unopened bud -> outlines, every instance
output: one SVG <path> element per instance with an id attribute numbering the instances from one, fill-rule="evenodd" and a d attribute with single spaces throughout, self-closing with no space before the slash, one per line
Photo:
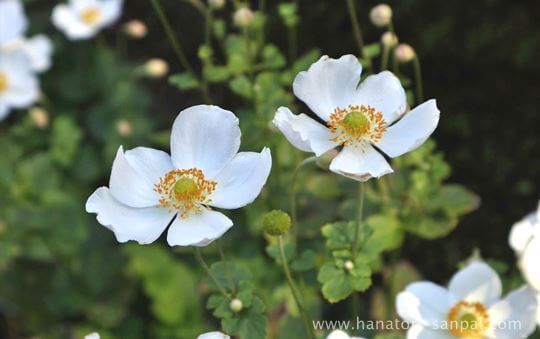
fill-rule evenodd
<path id="1" fill-rule="evenodd" d="M 224 0 L 208 0 L 208 3 L 210 7 L 216 9 L 220 9 L 224 7 L 226 1 Z"/>
<path id="2" fill-rule="evenodd" d="M 243 308 L 243 304 L 241 300 L 237 298 L 233 298 L 235 299 L 232 299 L 229 305 L 230 309 L 234 312 L 236 313 L 240 312 Z"/>
<path id="3" fill-rule="evenodd" d="M 138 39 L 144 38 L 147 34 L 147 26 L 140 20 L 131 20 L 124 25 L 124 32 L 129 36 L 133 38 Z"/>
<path id="4" fill-rule="evenodd" d="M 168 73 L 169 67 L 167 63 L 167 62 L 162 59 L 156 58 L 147 61 L 144 66 L 145 71 L 147 75 L 154 78 L 158 78 L 162 77 Z"/>
<path id="5" fill-rule="evenodd" d="M 264 215 L 263 219 L 263 223 L 264 231 L 268 234 L 274 236 L 278 236 L 286 234 L 289 230 L 291 226 L 291 220 L 290 216 L 286 213 L 280 210 L 274 210 Z"/>
<path id="6" fill-rule="evenodd" d="M 233 20 L 234 18 L 234 23 L 239 27 L 244 28 L 248 27 L 253 22 L 254 18 L 254 14 L 252 10 L 247 7 L 242 7 L 235 12 L 234 15 Z"/>
<path id="7" fill-rule="evenodd" d="M 350 270 L 354 269 L 354 264 L 351 260 L 347 260 L 344 264 L 344 266 L 348 271 L 352 271 Z"/>
<path id="8" fill-rule="evenodd" d="M 379 4 L 371 9 L 370 14 L 370 19 L 373 25 L 380 28 L 387 27 L 391 23 L 392 17 L 392 10 L 390 6 L 386 4 Z"/>
<path id="9" fill-rule="evenodd" d="M 415 56 L 415 52 L 413 48 L 409 45 L 404 43 L 401 43 L 396 47 L 395 52 L 395 56 L 399 63 L 407 63 L 413 60 Z"/>
<path id="10" fill-rule="evenodd" d="M 129 121 L 124 119 L 117 120 L 116 127 L 118 134 L 125 137 L 131 135 L 133 130 L 132 125 Z"/>
<path id="11" fill-rule="evenodd" d="M 383 46 L 387 48 L 391 48 L 397 45 L 398 43 L 398 39 L 396 35 L 394 33 L 390 32 L 385 32 L 381 37 L 381 42 Z"/>
<path id="12" fill-rule="evenodd" d="M 47 112 L 42 108 L 38 107 L 34 107 L 29 110 L 29 113 L 32 120 L 38 128 L 43 129 L 47 128 L 49 124 L 49 116 Z"/>

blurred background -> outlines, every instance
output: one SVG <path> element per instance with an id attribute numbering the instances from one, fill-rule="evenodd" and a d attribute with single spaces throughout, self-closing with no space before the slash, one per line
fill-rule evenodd
<path id="1" fill-rule="evenodd" d="M 183 249 L 173 256 L 164 255 L 167 246 L 147 247 L 116 244 L 111 233 L 84 212 L 84 202 L 97 186 L 106 185 L 114 152 L 121 143 L 128 149 L 139 145 L 167 148 L 170 127 L 179 110 L 204 101 L 197 91 L 180 91 L 168 81 L 133 77 L 140 65 L 153 56 L 167 60 L 171 74 L 182 72 L 149 1 L 126 0 L 121 22 L 138 18 L 148 26 L 149 36 L 140 40 L 119 40 L 119 26 L 108 30 L 96 40 L 69 43 L 48 21 L 55 0 L 25 1 L 26 11 L 31 18 L 30 33 L 45 32 L 56 42 L 53 66 L 41 79 L 54 123 L 47 129 L 37 129 L 25 114 L 13 114 L 0 125 L 1 166 L 0 229 L 0 338 L 25 338 L 30 337 L 75 338 L 98 329 L 112 338 L 189 338 L 216 324 L 205 314 L 204 304 L 191 290 L 205 288 L 199 283 L 202 273 L 192 268 L 193 258 Z M 457 266 L 476 250 L 510 278 L 519 276 L 507 238 L 512 224 L 536 208 L 540 195 L 540 114 L 539 107 L 540 83 L 540 4 L 532 1 L 477 0 L 435 1 L 386 1 L 394 10 L 394 27 L 400 41 L 414 46 L 422 64 L 425 98 L 436 98 L 443 115 L 433 138 L 452 171 L 447 181 L 465 186 L 481 199 L 478 208 L 460 219 L 458 227 L 445 237 L 433 240 L 407 235 L 398 255 L 429 280 L 445 284 Z M 314 50 L 336 57 L 356 51 L 345 1 L 298 1 L 298 56 Z M 198 48 L 204 38 L 204 19 L 188 1 L 164 0 L 163 5 L 192 65 L 201 68 Z M 289 46 L 287 28 L 282 24 L 276 1 L 266 1 L 266 39 L 285 52 Z M 379 41 L 382 31 L 369 24 L 368 12 L 379 1 L 356 1 L 366 43 Z M 264 254 L 263 243 L 237 246 L 242 237 L 240 230 L 232 230 L 224 247 L 241 261 L 254 250 Z M 227 108 L 246 109 L 240 97 L 231 95 L 226 86 L 210 85 L 213 102 Z M 339 304 L 322 309 L 322 313 L 334 318 L 347 305 Z M 247 143 L 250 150 L 266 144 L 264 139 Z M 229 23 L 231 12 L 221 11 L 215 15 Z M 129 133 L 118 128 L 122 121 L 129 121 Z M 265 207 L 255 206 L 245 220 Z M 274 112 L 269 109 L 261 113 L 270 119 Z M 307 215 L 319 205 L 305 208 Z M 254 273 L 262 281 L 265 273 Z M 296 102 L 302 112 L 308 109 Z M 252 9 L 261 4 L 251 1 Z M 251 268 L 262 262 L 250 262 Z"/>

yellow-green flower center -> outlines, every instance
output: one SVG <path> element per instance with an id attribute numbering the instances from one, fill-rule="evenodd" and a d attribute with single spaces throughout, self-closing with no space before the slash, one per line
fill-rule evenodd
<path id="1" fill-rule="evenodd" d="M 196 182 L 192 179 L 188 177 L 182 177 L 175 183 L 173 189 L 175 194 L 179 197 L 181 197 L 187 199 L 193 198 L 196 194 L 199 189 L 199 188 Z"/>
<path id="2" fill-rule="evenodd" d="M 485 307 L 480 303 L 474 303 L 462 301 L 453 306 L 447 316 L 449 324 L 449 329 L 452 334 L 459 338 L 474 339 L 479 338 L 483 338 L 485 333 L 489 327 L 489 316 Z"/>
<path id="3" fill-rule="evenodd" d="M 81 12 L 80 17 L 83 22 L 89 25 L 92 25 L 96 23 L 99 19 L 101 15 L 100 9 L 92 7 L 86 9 Z"/>
<path id="4" fill-rule="evenodd" d="M 2 72 L 0 72 L 0 93 L 4 92 L 7 90 L 8 86 L 8 80 L 6 74 Z"/>
<path id="5" fill-rule="evenodd" d="M 386 123 L 383 118 L 381 112 L 376 111 L 373 107 L 361 105 L 357 106 L 350 105 L 346 108 L 336 108 L 330 116 L 328 123 L 328 127 L 334 136 L 331 140 L 339 143 L 343 145 L 347 145 L 355 147 L 363 147 L 367 144 L 375 144 L 381 139 L 383 134 L 386 130 Z"/>
<path id="6" fill-rule="evenodd" d="M 368 130 L 370 123 L 369 119 L 362 112 L 358 111 L 352 111 L 347 114 L 343 119 L 343 123 L 346 127 L 352 131 L 360 131 L 358 132 L 364 131 L 364 132 Z"/>

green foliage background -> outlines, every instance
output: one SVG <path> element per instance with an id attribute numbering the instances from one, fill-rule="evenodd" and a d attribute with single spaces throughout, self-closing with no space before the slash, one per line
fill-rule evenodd
<path id="1" fill-rule="evenodd" d="M 142 19 L 149 27 L 149 36 L 142 40 L 126 40 L 118 26 L 94 40 L 71 43 L 51 27 L 48 17 L 54 1 L 25 1 L 33 32 L 47 32 L 55 42 L 54 66 L 41 78 L 45 99 L 41 105 L 50 112 L 50 127 L 39 130 L 25 111 L 13 113 L 0 127 L 0 338 L 77 338 L 96 330 L 106 338 L 191 338 L 220 326 L 245 337 L 303 338 L 298 312 L 281 273 L 277 245 L 261 233 L 261 215 L 274 208 L 288 209 L 290 184 L 295 166 L 308 155 L 295 151 L 269 124 L 277 106 L 286 105 L 308 112 L 292 95 L 290 86 L 295 75 L 324 54 L 335 56 L 356 52 L 344 1 L 299 1 L 297 55 L 291 61 L 287 26 L 279 12 L 278 1 L 267 1 L 266 21 L 257 16 L 256 27 L 264 27 L 264 41 L 254 35 L 252 50 L 247 52 L 241 32 L 231 25 L 230 10 L 215 13 L 228 28 L 214 36 L 212 63 L 200 45 L 204 38 L 204 20 L 187 1 L 162 1 L 192 65 L 209 76 L 212 101 L 240 115 L 244 150 L 273 149 L 274 166 L 271 178 L 260 199 L 248 208 L 232 213 L 236 224 L 221 241 L 234 268 L 235 283 L 248 309 L 241 315 L 230 314 L 211 281 L 207 281 L 189 249 L 170 249 L 162 239 L 154 245 L 118 244 L 111 233 L 83 210 L 85 201 L 96 187 L 107 184 L 112 159 L 119 145 L 129 148 L 141 145 L 167 149 L 171 123 L 180 109 L 203 102 L 194 82 L 177 62 L 149 2 L 126 0 L 122 22 L 130 18 Z M 359 302 L 360 318 L 393 319 L 393 296 L 408 282 L 423 277 L 443 284 L 476 247 L 504 277 L 507 288 L 521 282 L 506 240 L 511 224 L 536 207 L 540 168 L 538 130 L 540 120 L 538 111 L 540 38 L 538 21 L 533 15 L 540 5 L 525 1 L 410 1 L 391 1 L 398 37 L 414 46 L 422 61 L 426 97 L 436 97 L 442 112 L 441 121 L 432 141 L 413 153 L 393 161 L 397 173 L 380 182 L 368 183 L 364 240 L 354 274 L 345 270 L 344 261 L 351 257 L 349 222 L 354 219 L 356 190 L 349 180 L 332 175 L 314 163 L 307 165 L 298 175 L 298 246 L 289 240 L 284 247 L 294 273 L 301 277 L 310 315 L 320 319 L 348 319 L 352 304 L 343 300 L 354 291 L 363 291 Z M 158 56 L 170 61 L 172 77 L 168 81 L 143 78 L 141 66 L 146 59 Z M 369 25 L 367 13 L 375 1 L 358 1 L 358 10 L 367 42 L 377 42 L 381 32 Z M 252 84 L 245 57 L 256 54 L 259 68 Z M 134 129 L 130 135 L 120 136 L 116 127 L 119 120 L 129 121 Z M 214 245 L 203 250 L 210 262 L 220 261 Z M 218 262 L 211 267 L 226 286 L 229 282 Z M 401 68 L 404 84 L 410 84 L 411 69 Z"/>

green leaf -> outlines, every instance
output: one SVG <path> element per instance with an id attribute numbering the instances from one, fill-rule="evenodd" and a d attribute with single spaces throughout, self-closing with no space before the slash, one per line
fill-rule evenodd
<path id="1" fill-rule="evenodd" d="M 355 268 L 350 272 L 343 268 L 338 268 L 334 262 L 327 262 L 320 269 L 317 279 L 322 285 L 322 294 L 331 304 L 345 299 L 354 291 L 362 292 L 369 288 L 371 284 L 370 272 L 369 267 L 361 263 L 355 264 Z"/>
<path id="2" fill-rule="evenodd" d="M 266 246 L 266 250 L 267 254 L 271 257 L 280 265 L 281 265 L 281 258 L 279 245 L 276 241 L 271 243 Z M 293 244 L 289 242 L 288 242 L 284 244 L 284 251 L 286 260 L 289 261 L 294 257 L 295 253 L 295 248 Z"/>
<path id="3" fill-rule="evenodd" d="M 241 76 L 237 76 L 230 81 L 229 86 L 231 90 L 235 93 L 240 96 L 248 99 L 252 97 L 253 92 L 253 88 L 250 81 L 249 80 L 246 76 L 242 75 Z"/>
<path id="4" fill-rule="evenodd" d="M 62 165 L 65 166 L 70 165 L 73 161 L 78 149 L 82 137 L 82 133 L 73 119 L 67 116 L 59 116 L 54 120 L 52 132 L 51 148 L 50 153 L 52 158 Z"/>
<path id="5" fill-rule="evenodd" d="M 329 250 L 350 249 L 352 242 L 354 238 L 355 228 L 355 222 L 338 222 L 336 223 L 328 224 L 322 227 L 321 231 L 323 235 L 326 239 L 326 245 Z"/>
<path id="6" fill-rule="evenodd" d="M 459 215 L 465 214 L 470 212 L 477 208 L 479 204 L 479 199 L 476 195 L 460 185 L 454 184 L 449 184 L 442 187 L 439 193 L 434 198 L 430 200 L 430 204 L 438 205 L 442 206 L 451 213 Z"/>
<path id="7" fill-rule="evenodd" d="M 240 287 L 242 281 L 248 281 L 252 279 L 251 274 L 247 268 L 228 262 L 225 269 L 225 265 L 221 261 L 215 263 L 210 266 L 210 270 L 220 285 L 230 291 L 233 289 L 230 285 L 230 279 L 234 283 L 236 290 Z M 207 278 L 207 284 L 210 289 L 214 291 L 219 291 L 217 287 L 211 279 Z M 226 269 L 228 269 L 228 274 Z"/>
<path id="8" fill-rule="evenodd" d="M 381 53 L 381 45 L 378 43 L 373 43 L 368 45 L 367 45 L 363 48 L 363 52 L 365 56 L 369 58 L 373 58 L 379 56 Z"/>
<path id="9" fill-rule="evenodd" d="M 219 66 L 209 65 L 204 68 L 205 76 L 208 81 L 213 83 L 224 82 L 228 80 L 230 76 L 229 69 L 225 66 Z"/>
<path id="10" fill-rule="evenodd" d="M 264 48 L 262 53 L 263 63 L 264 66 L 270 69 L 278 69 L 286 65 L 286 59 L 278 48 L 274 45 L 266 45 Z"/>
<path id="11" fill-rule="evenodd" d="M 306 271 L 310 270 L 314 268 L 316 264 L 316 255 L 314 251 L 310 250 L 306 250 L 296 259 L 292 262 L 291 267 L 293 270 L 300 271 Z"/>
<path id="12" fill-rule="evenodd" d="M 367 224 L 373 232 L 368 238 L 368 239 L 364 244 L 363 249 L 368 253 L 377 255 L 383 251 L 396 249 L 402 244 L 404 237 L 404 233 L 400 226 L 399 222 L 393 215 L 386 215 L 378 214 L 369 217 L 366 221 Z"/>
<path id="13" fill-rule="evenodd" d="M 191 74 L 186 72 L 182 73 L 176 74 L 170 76 L 169 79 L 169 83 L 174 86 L 182 90 L 186 90 L 198 88 L 200 84 L 199 83 L 197 79 Z"/>

